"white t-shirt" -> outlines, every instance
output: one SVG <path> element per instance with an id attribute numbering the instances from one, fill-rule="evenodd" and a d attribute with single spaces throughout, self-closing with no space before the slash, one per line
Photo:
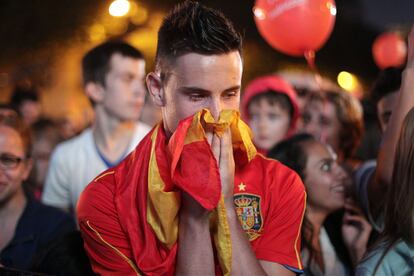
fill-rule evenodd
<path id="1" fill-rule="evenodd" d="M 85 188 L 95 177 L 108 168 L 100 156 L 97 150 L 92 133 L 92 129 L 88 128 L 79 135 L 58 145 L 52 155 L 42 197 L 42 202 L 55 207 L 76 210 L 76 205 L 80 195 Z M 135 128 L 134 139 L 130 144 L 127 153 L 133 151 L 137 145 L 151 129 L 149 126 L 139 121 Z"/>

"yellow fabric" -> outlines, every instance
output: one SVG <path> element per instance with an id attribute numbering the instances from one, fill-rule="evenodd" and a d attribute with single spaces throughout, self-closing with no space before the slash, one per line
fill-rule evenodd
<path id="1" fill-rule="evenodd" d="M 177 239 L 178 231 L 178 213 L 180 202 L 178 193 L 172 192 L 164 192 L 165 185 L 160 175 L 158 168 L 155 151 L 156 138 L 160 125 L 158 125 L 156 130 L 153 133 L 151 138 L 152 142 L 151 152 L 148 176 L 148 189 L 147 212 L 147 222 L 150 224 L 158 239 L 169 248 L 173 246 Z"/>
<path id="2" fill-rule="evenodd" d="M 210 222 L 213 234 L 214 241 L 218 254 L 218 258 L 223 275 L 231 275 L 231 269 L 232 251 L 230 230 L 229 223 L 228 225 L 226 210 L 224 204 L 224 199 L 225 198 L 221 197 L 218 207 L 212 212 L 212 216 Z"/>
<path id="3" fill-rule="evenodd" d="M 165 184 L 162 180 L 157 164 L 155 152 L 155 146 L 160 124 L 153 133 L 151 153 L 148 176 L 148 190 L 147 221 L 151 226 L 157 237 L 162 243 L 171 248 L 177 240 L 178 234 L 178 215 L 180 203 L 179 193 L 175 192 L 164 192 Z M 247 125 L 241 120 L 238 112 L 233 110 L 225 110 L 220 113 L 219 120 L 215 121 L 209 110 L 204 109 L 194 115 L 185 137 L 184 141 L 184 145 L 205 139 L 205 132 L 204 128 L 212 130 L 219 136 L 223 135 L 224 131 L 230 127 L 232 136 L 233 150 L 239 149 L 243 151 L 246 155 L 249 161 L 253 159 L 256 154 L 256 150 L 251 140 L 251 132 Z M 215 244 L 218 254 L 218 259 L 224 275 L 230 275 L 231 267 L 232 252 L 230 232 L 223 198 L 222 196 L 217 207 L 212 213 L 210 222 Z"/>

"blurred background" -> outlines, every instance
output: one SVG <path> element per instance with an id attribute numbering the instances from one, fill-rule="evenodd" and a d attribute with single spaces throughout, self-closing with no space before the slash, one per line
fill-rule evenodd
<path id="1" fill-rule="evenodd" d="M 147 71 L 152 70 L 157 38 L 157 30 L 165 13 L 178 1 L 168 0 L 115 0 L 0 0 L 0 103 L 8 102 L 11 92 L 16 85 L 30 87 L 35 86 L 39 90 L 43 113 L 49 117 L 58 119 L 66 116 L 82 124 L 92 117 L 88 100 L 82 92 L 80 73 L 80 61 L 84 53 L 93 46 L 108 39 L 119 38 L 126 40 L 144 52 L 147 63 Z M 373 61 L 371 46 L 377 35 L 386 31 L 396 31 L 405 36 L 414 20 L 414 0 L 336 0 L 337 14 L 334 29 L 329 39 L 323 48 L 317 52 L 316 63 L 322 74 L 336 82 L 339 73 L 343 71 L 352 73 L 359 86 L 363 96 L 369 89 L 379 70 Z M 201 3 L 221 10 L 234 21 L 236 26 L 244 35 L 244 55 L 245 63 L 244 84 L 254 77 L 284 69 L 307 68 L 305 58 L 293 58 L 276 51 L 265 42 L 258 32 L 253 17 L 254 0 L 205 0 Z"/>

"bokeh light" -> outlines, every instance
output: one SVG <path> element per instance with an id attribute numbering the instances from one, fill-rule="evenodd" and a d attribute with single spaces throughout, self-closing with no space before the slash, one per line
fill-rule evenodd
<path id="1" fill-rule="evenodd" d="M 109 14 L 115 17 L 121 17 L 127 15 L 130 9 L 130 4 L 128 0 L 114 0 L 109 7 Z"/>
<path id="2" fill-rule="evenodd" d="M 346 71 L 343 71 L 339 73 L 337 77 L 337 81 L 340 87 L 349 92 L 354 93 L 355 93 L 361 89 L 361 85 L 357 77 L 354 75 Z"/>

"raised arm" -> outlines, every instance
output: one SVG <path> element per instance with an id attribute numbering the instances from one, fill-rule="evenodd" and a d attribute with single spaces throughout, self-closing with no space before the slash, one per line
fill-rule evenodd
<path id="1" fill-rule="evenodd" d="M 408 112 L 414 105 L 414 26 L 412 28 L 408 38 L 408 54 L 406 67 L 403 72 L 402 81 L 398 101 L 392 113 L 388 126 L 383 135 L 382 143 L 379 152 L 377 160 L 377 167 L 374 178 L 368 188 L 369 202 L 373 205 L 374 211 L 376 206 L 375 204 L 379 203 L 378 199 L 383 197 L 387 188 L 391 181 L 394 164 L 395 151 L 403 120 Z"/>

